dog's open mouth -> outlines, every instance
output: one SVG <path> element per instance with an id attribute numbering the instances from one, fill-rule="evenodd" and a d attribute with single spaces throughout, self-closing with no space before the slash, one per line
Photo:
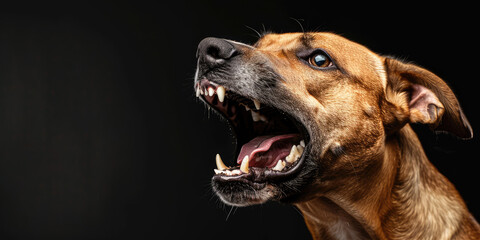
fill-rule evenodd
<path id="1" fill-rule="evenodd" d="M 263 104 L 256 100 L 245 97 L 220 85 L 206 79 L 202 79 L 195 84 L 196 95 L 204 100 L 209 106 L 217 111 L 228 120 L 235 135 L 237 144 L 236 149 L 236 159 L 234 164 L 225 164 L 219 155 L 216 156 L 216 166 L 214 179 L 218 180 L 252 182 L 259 183 L 281 179 L 296 173 L 303 161 L 303 154 L 309 138 L 305 127 L 288 114 L 274 107 Z"/>

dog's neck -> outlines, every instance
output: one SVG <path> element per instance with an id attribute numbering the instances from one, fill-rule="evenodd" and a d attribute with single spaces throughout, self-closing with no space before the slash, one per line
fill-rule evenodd
<path id="1" fill-rule="evenodd" d="M 454 233 L 467 210 L 462 200 L 453 186 L 428 160 L 416 135 L 408 124 L 394 136 L 386 139 L 382 159 L 382 164 L 372 172 L 362 176 L 358 175 L 358 179 L 351 179 L 338 185 L 346 184 L 355 185 L 334 190 L 305 202 L 295 204 L 303 214 L 308 227 L 315 239 L 449 239 Z"/>

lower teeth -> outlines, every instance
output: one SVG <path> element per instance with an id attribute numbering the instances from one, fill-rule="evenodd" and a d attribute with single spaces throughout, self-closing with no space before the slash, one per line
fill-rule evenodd
<path id="1" fill-rule="evenodd" d="M 272 168 L 272 170 L 279 171 L 284 170 L 282 169 L 286 166 L 286 162 L 281 160 L 279 160 L 276 165 Z"/>
<path id="2" fill-rule="evenodd" d="M 278 160 L 275 166 L 271 168 L 271 170 L 278 171 L 282 171 L 286 166 L 291 165 L 299 159 L 303 152 L 305 147 L 303 139 L 298 145 L 293 145 L 291 149 L 290 154 L 283 160 Z M 245 158 L 242 162 L 242 166 L 238 169 L 231 169 L 230 167 L 226 167 L 221 159 L 219 153 L 216 156 L 216 161 L 217 169 L 214 169 L 215 174 L 221 174 L 229 176 L 241 175 L 243 173 L 248 173 L 248 162 L 249 160 L 247 156 Z"/>

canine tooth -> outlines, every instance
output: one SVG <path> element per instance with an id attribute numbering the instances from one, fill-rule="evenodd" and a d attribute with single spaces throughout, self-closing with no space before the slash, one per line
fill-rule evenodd
<path id="1" fill-rule="evenodd" d="M 251 109 L 247 106 L 242 104 L 245 108 L 246 111 L 250 111 Z"/>
<path id="2" fill-rule="evenodd" d="M 255 99 L 254 98 L 253 102 L 255 106 L 256 109 L 259 110 L 261 105 L 259 101 Z"/>
<path id="3" fill-rule="evenodd" d="M 301 146 L 305 148 L 305 144 L 304 140 L 301 140 L 300 143 Z"/>
<path id="4" fill-rule="evenodd" d="M 276 165 L 271 169 L 274 170 L 279 171 L 283 170 L 283 169 L 286 165 L 285 161 L 279 160 Z"/>
<path id="5" fill-rule="evenodd" d="M 247 154 L 242 161 L 240 168 L 241 172 L 246 173 L 250 172 L 249 171 L 249 157 Z"/>
<path id="6" fill-rule="evenodd" d="M 208 90 L 208 94 L 210 97 L 214 95 L 215 91 L 213 88 L 209 87 Z"/>
<path id="7" fill-rule="evenodd" d="M 256 122 L 260 120 L 260 114 L 254 111 L 251 111 L 251 115 L 254 122 Z"/>
<path id="8" fill-rule="evenodd" d="M 228 168 L 223 162 L 219 154 L 216 154 L 216 165 L 218 170 L 222 171 L 228 169 Z"/>
<path id="9" fill-rule="evenodd" d="M 218 98 L 220 102 L 223 102 L 224 101 L 225 93 L 225 88 L 223 86 L 219 86 L 216 91 L 217 93 Z"/>
<path id="10" fill-rule="evenodd" d="M 291 149 L 290 154 L 286 157 L 286 161 L 289 163 L 292 163 L 297 160 L 300 155 L 299 156 L 299 152 L 296 146 L 294 144 Z"/>

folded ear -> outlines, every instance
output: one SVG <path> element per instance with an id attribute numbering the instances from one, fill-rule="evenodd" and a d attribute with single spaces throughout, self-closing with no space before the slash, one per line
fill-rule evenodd
<path id="1" fill-rule="evenodd" d="M 389 105 L 394 105 L 393 109 L 397 109 L 391 114 L 402 115 L 394 117 L 397 119 L 402 117 L 412 123 L 421 123 L 428 124 L 436 131 L 447 131 L 461 138 L 469 139 L 473 137 L 472 129 L 461 108 L 457 99 L 452 91 L 443 80 L 431 72 L 415 65 L 401 62 L 397 60 L 389 58 L 385 58 L 385 67 L 387 75 L 387 100 Z"/>

